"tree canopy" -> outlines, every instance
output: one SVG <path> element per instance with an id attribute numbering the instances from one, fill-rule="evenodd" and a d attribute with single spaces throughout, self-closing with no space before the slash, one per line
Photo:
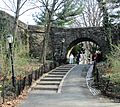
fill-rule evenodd
<path id="1" fill-rule="evenodd" d="M 54 10 L 53 15 L 51 19 L 53 26 L 63 26 L 68 25 L 74 22 L 75 17 L 76 17 L 81 13 L 83 8 L 80 1 L 72 0 L 61 0 L 61 2 L 56 3 L 56 7 L 55 5 L 56 8 Z M 39 25 L 44 25 L 45 19 L 45 7 L 43 6 L 41 7 L 44 7 L 41 11 L 36 13 L 33 15 L 35 22 Z M 49 5 L 46 7 L 50 10 L 51 7 Z"/>

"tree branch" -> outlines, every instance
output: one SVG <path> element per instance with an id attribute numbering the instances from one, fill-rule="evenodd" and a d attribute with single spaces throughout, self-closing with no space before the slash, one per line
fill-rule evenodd
<path id="1" fill-rule="evenodd" d="M 13 12 L 14 14 L 15 12 L 5 8 L 0 7 L 1 9 Z"/>
<path id="2" fill-rule="evenodd" d="M 19 9 L 19 10 L 24 6 L 27 1 L 28 0 L 25 0 L 21 5 Z"/>
<path id="3" fill-rule="evenodd" d="M 65 1 L 66 0 L 62 0 L 54 10 L 55 11 L 61 8 L 63 7 L 61 6 Z"/>
<path id="4" fill-rule="evenodd" d="M 16 9 L 15 3 L 14 3 L 10 0 L 9 1 L 9 2 L 12 6 L 13 9 Z"/>
<path id="5" fill-rule="evenodd" d="M 3 0 L 2 0 L 6 6 L 10 9 L 10 11 L 14 12 L 14 10 L 12 10 L 10 6 Z"/>
<path id="6" fill-rule="evenodd" d="M 15 0 L 13 0 L 13 4 L 16 11 Z"/>
<path id="7" fill-rule="evenodd" d="M 27 12 L 28 11 L 39 7 L 33 7 L 31 8 L 30 8 L 26 10 L 20 14 L 18 15 L 20 16 Z"/>

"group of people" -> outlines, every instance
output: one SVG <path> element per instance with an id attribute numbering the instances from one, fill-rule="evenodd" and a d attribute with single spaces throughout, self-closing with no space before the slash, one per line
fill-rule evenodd
<path id="1" fill-rule="evenodd" d="M 76 59 L 76 63 L 79 64 L 87 64 L 91 62 L 91 57 L 90 53 L 84 52 L 85 53 L 81 52 L 79 53 L 78 54 Z"/>
<path id="2" fill-rule="evenodd" d="M 73 64 L 75 62 L 78 64 L 89 64 L 93 62 L 91 61 L 94 61 L 99 62 L 101 59 L 101 52 L 99 51 L 97 51 L 93 54 L 89 53 L 91 52 L 86 51 L 83 53 L 84 52 L 79 52 L 76 58 L 75 58 L 73 54 L 71 53 L 69 57 L 69 64 Z"/>
<path id="3" fill-rule="evenodd" d="M 69 60 L 69 64 L 73 64 L 75 61 L 76 59 L 76 63 L 79 64 L 87 64 L 87 56 L 85 54 L 81 53 L 82 54 L 77 54 L 79 55 L 75 58 L 73 54 L 70 54 Z"/>

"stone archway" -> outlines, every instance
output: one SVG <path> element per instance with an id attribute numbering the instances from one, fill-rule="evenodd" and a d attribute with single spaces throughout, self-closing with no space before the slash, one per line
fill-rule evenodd
<path id="1" fill-rule="evenodd" d="M 56 54 L 55 58 L 56 56 L 56 59 L 62 59 L 60 58 L 65 59 L 66 57 L 68 48 L 70 48 L 76 44 L 83 41 L 91 41 L 98 45 L 103 53 L 104 54 L 108 53 L 109 51 L 109 42 L 107 41 L 105 36 L 103 27 L 89 27 L 87 28 L 52 28 L 51 33 L 51 39 L 54 51 L 55 52 L 52 52 Z M 62 42 L 61 42 L 63 38 L 65 39 L 65 43 L 63 45 L 62 47 Z M 62 53 L 62 54 L 59 53 L 63 52 Z M 61 54 L 62 56 L 62 57 L 60 56 Z"/>
<path id="2" fill-rule="evenodd" d="M 73 41 L 72 40 L 72 44 L 71 42 L 68 48 L 67 46 L 67 50 L 66 53 L 67 51 L 66 56 L 68 58 L 71 52 L 74 47 L 75 46 L 80 43 L 85 42 L 91 42 L 95 44 L 97 45 L 95 46 L 98 46 L 100 51 L 103 53 L 103 51 L 101 47 L 100 48 L 99 44 L 95 43 L 97 42 L 92 40 L 93 39 L 87 38 L 78 38 L 77 40 Z"/>

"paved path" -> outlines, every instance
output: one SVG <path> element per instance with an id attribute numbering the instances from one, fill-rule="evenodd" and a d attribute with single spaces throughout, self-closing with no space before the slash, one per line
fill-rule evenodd
<path id="1" fill-rule="evenodd" d="M 85 82 L 85 76 L 86 74 L 85 69 L 87 70 L 89 66 L 79 65 L 78 65 L 73 69 L 71 71 L 65 79 L 65 81 L 64 81 L 61 93 L 46 94 L 30 93 L 27 99 L 23 102 L 22 103 L 19 107 L 120 107 L 120 104 L 110 102 L 108 99 L 105 99 L 99 96 L 93 96 L 88 89 Z"/>

